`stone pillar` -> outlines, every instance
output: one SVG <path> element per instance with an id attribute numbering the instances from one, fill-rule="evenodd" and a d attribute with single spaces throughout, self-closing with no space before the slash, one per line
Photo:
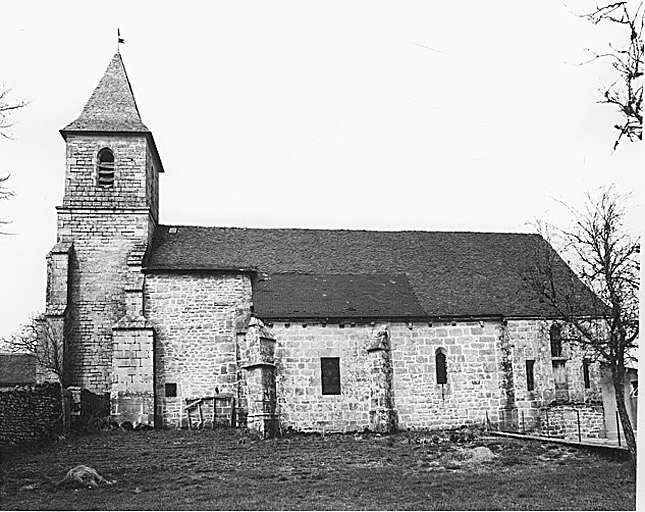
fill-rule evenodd
<path id="1" fill-rule="evenodd" d="M 276 369 L 274 357 L 276 340 L 270 332 L 259 319 L 251 317 L 245 337 L 245 345 L 240 352 L 241 358 L 241 367 L 244 374 L 244 391 L 246 395 L 245 400 L 247 407 L 246 415 L 247 421 L 247 427 L 258 432 L 265 438 L 274 436 L 279 429 L 279 421 L 276 411 Z"/>
<path id="2" fill-rule="evenodd" d="M 113 345 L 111 399 L 111 414 L 118 423 L 129 421 L 134 427 L 136 424 L 155 425 L 154 362 L 154 331 L 152 325 L 143 315 L 143 275 L 126 289 L 126 314 L 113 328 Z"/>
<path id="3" fill-rule="evenodd" d="M 367 351 L 370 364 L 370 408 L 369 412 L 370 422 L 370 430 L 377 432 L 392 432 L 397 428 L 396 413 L 393 405 L 392 366 L 389 330 L 387 326 L 378 326 L 373 333 L 373 340 Z"/>

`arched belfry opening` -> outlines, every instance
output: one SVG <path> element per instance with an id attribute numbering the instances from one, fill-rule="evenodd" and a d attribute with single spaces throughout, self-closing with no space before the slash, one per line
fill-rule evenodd
<path id="1" fill-rule="evenodd" d="M 98 154 L 98 182 L 99 186 L 110 187 L 114 185 L 115 177 L 115 161 L 114 154 L 110 148 L 102 148 Z"/>

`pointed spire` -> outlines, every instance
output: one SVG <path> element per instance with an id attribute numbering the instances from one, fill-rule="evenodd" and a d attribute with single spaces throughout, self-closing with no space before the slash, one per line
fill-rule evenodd
<path id="1" fill-rule="evenodd" d="M 77 119 L 60 131 L 64 138 L 67 132 L 130 132 L 149 133 L 148 129 L 142 122 L 122 60 L 121 55 L 118 51 L 112 59 L 105 73 Z"/>

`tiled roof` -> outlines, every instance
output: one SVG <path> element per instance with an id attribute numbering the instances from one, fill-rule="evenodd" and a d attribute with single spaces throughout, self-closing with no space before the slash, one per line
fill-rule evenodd
<path id="1" fill-rule="evenodd" d="M 7 385 L 30 384 L 36 382 L 36 357 L 30 354 L 0 354 L 0 385 Z"/>
<path id="2" fill-rule="evenodd" d="M 421 307 L 429 317 L 534 316 L 554 316 L 552 312 L 525 283 L 524 278 L 537 249 L 553 251 L 540 235 L 527 234 L 460 232 L 318 230 L 296 229 L 252 229 L 185 226 L 159 226 L 146 265 L 148 272 L 245 269 L 267 274 L 274 281 L 270 288 L 272 305 L 262 298 L 262 280 L 256 287 L 260 307 L 270 311 L 301 310 L 300 304 L 308 304 L 306 313 L 315 318 L 325 317 L 319 291 L 309 293 L 310 287 L 295 287 L 297 278 L 277 276 L 286 273 L 311 275 L 303 279 L 310 284 L 323 275 L 374 276 L 372 281 L 362 283 L 373 290 L 384 276 L 406 275 Z M 555 272 L 561 282 L 578 282 L 564 262 L 556 256 Z M 339 277 L 332 282 L 349 295 L 352 288 Z M 580 300 L 588 304 L 589 295 Z M 391 304 L 392 311 L 400 306 Z"/>
<path id="3" fill-rule="evenodd" d="M 273 274 L 260 277 L 254 287 L 253 300 L 255 313 L 263 318 L 308 318 L 315 312 L 317 317 L 332 318 L 386 318 L 425 317 L 426 315 L 405 275 L 369 274 L 365 275 L 355 274 Z"/>
<path id="4" fill-rule="evenodd" d="M 112 59 L 105 73 L 78 118 L 63 129 L 61 133 L 78 131 L 103 132 L 130 132 L 149 133 L 148 129 L 142 122 L 134 97 L 131 86 L 122 61 L 120 53 L 116 53 Z"/>

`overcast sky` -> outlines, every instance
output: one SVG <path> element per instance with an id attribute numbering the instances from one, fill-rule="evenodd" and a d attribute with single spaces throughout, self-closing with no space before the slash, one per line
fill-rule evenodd
<path id="1" fill-rule="evenodd" d="M 15 115 L 11 140 L 0 139 L 0 172 L 10 173 L 15 197 L 0 204 L 0 218 L 13 221 L 3 229 L 14 234 L 0 237 L 0 338 L 18 329 L 32 313 L 44 310 L 47 253 L 56 241 L 56 210 L 63 196 L 65 143 L 57 131 L 77 117 L 115 53 L 117 26 L 125 40 L 121 52 L 143 120 L 153 133 L 166 171 L 161 178 L 161 223 L 259 227 L 347 228 L 388 230 L 533 231 L 528 223 L 538 217 L 562 224 L 566 211 L 558 201 L 579 208 L 587 192 L 614 182 L 620 191 L 634 191 L 639 205 L 642 146 L 625 143 L 612 153 L 617 116 L 611 108 L 597 103 L 599 89 L 615 80 L 608 63 L 577 65 L 590 57 L 583 49 L 605 50 L 607 41 L 621 36 L 609 27 L 595 26 L 573 15 L 591 2 L 351 2 L 16 2 L 0 0 L 0 85 L 12 89 L 12 97 L 31 102 Z"/>

